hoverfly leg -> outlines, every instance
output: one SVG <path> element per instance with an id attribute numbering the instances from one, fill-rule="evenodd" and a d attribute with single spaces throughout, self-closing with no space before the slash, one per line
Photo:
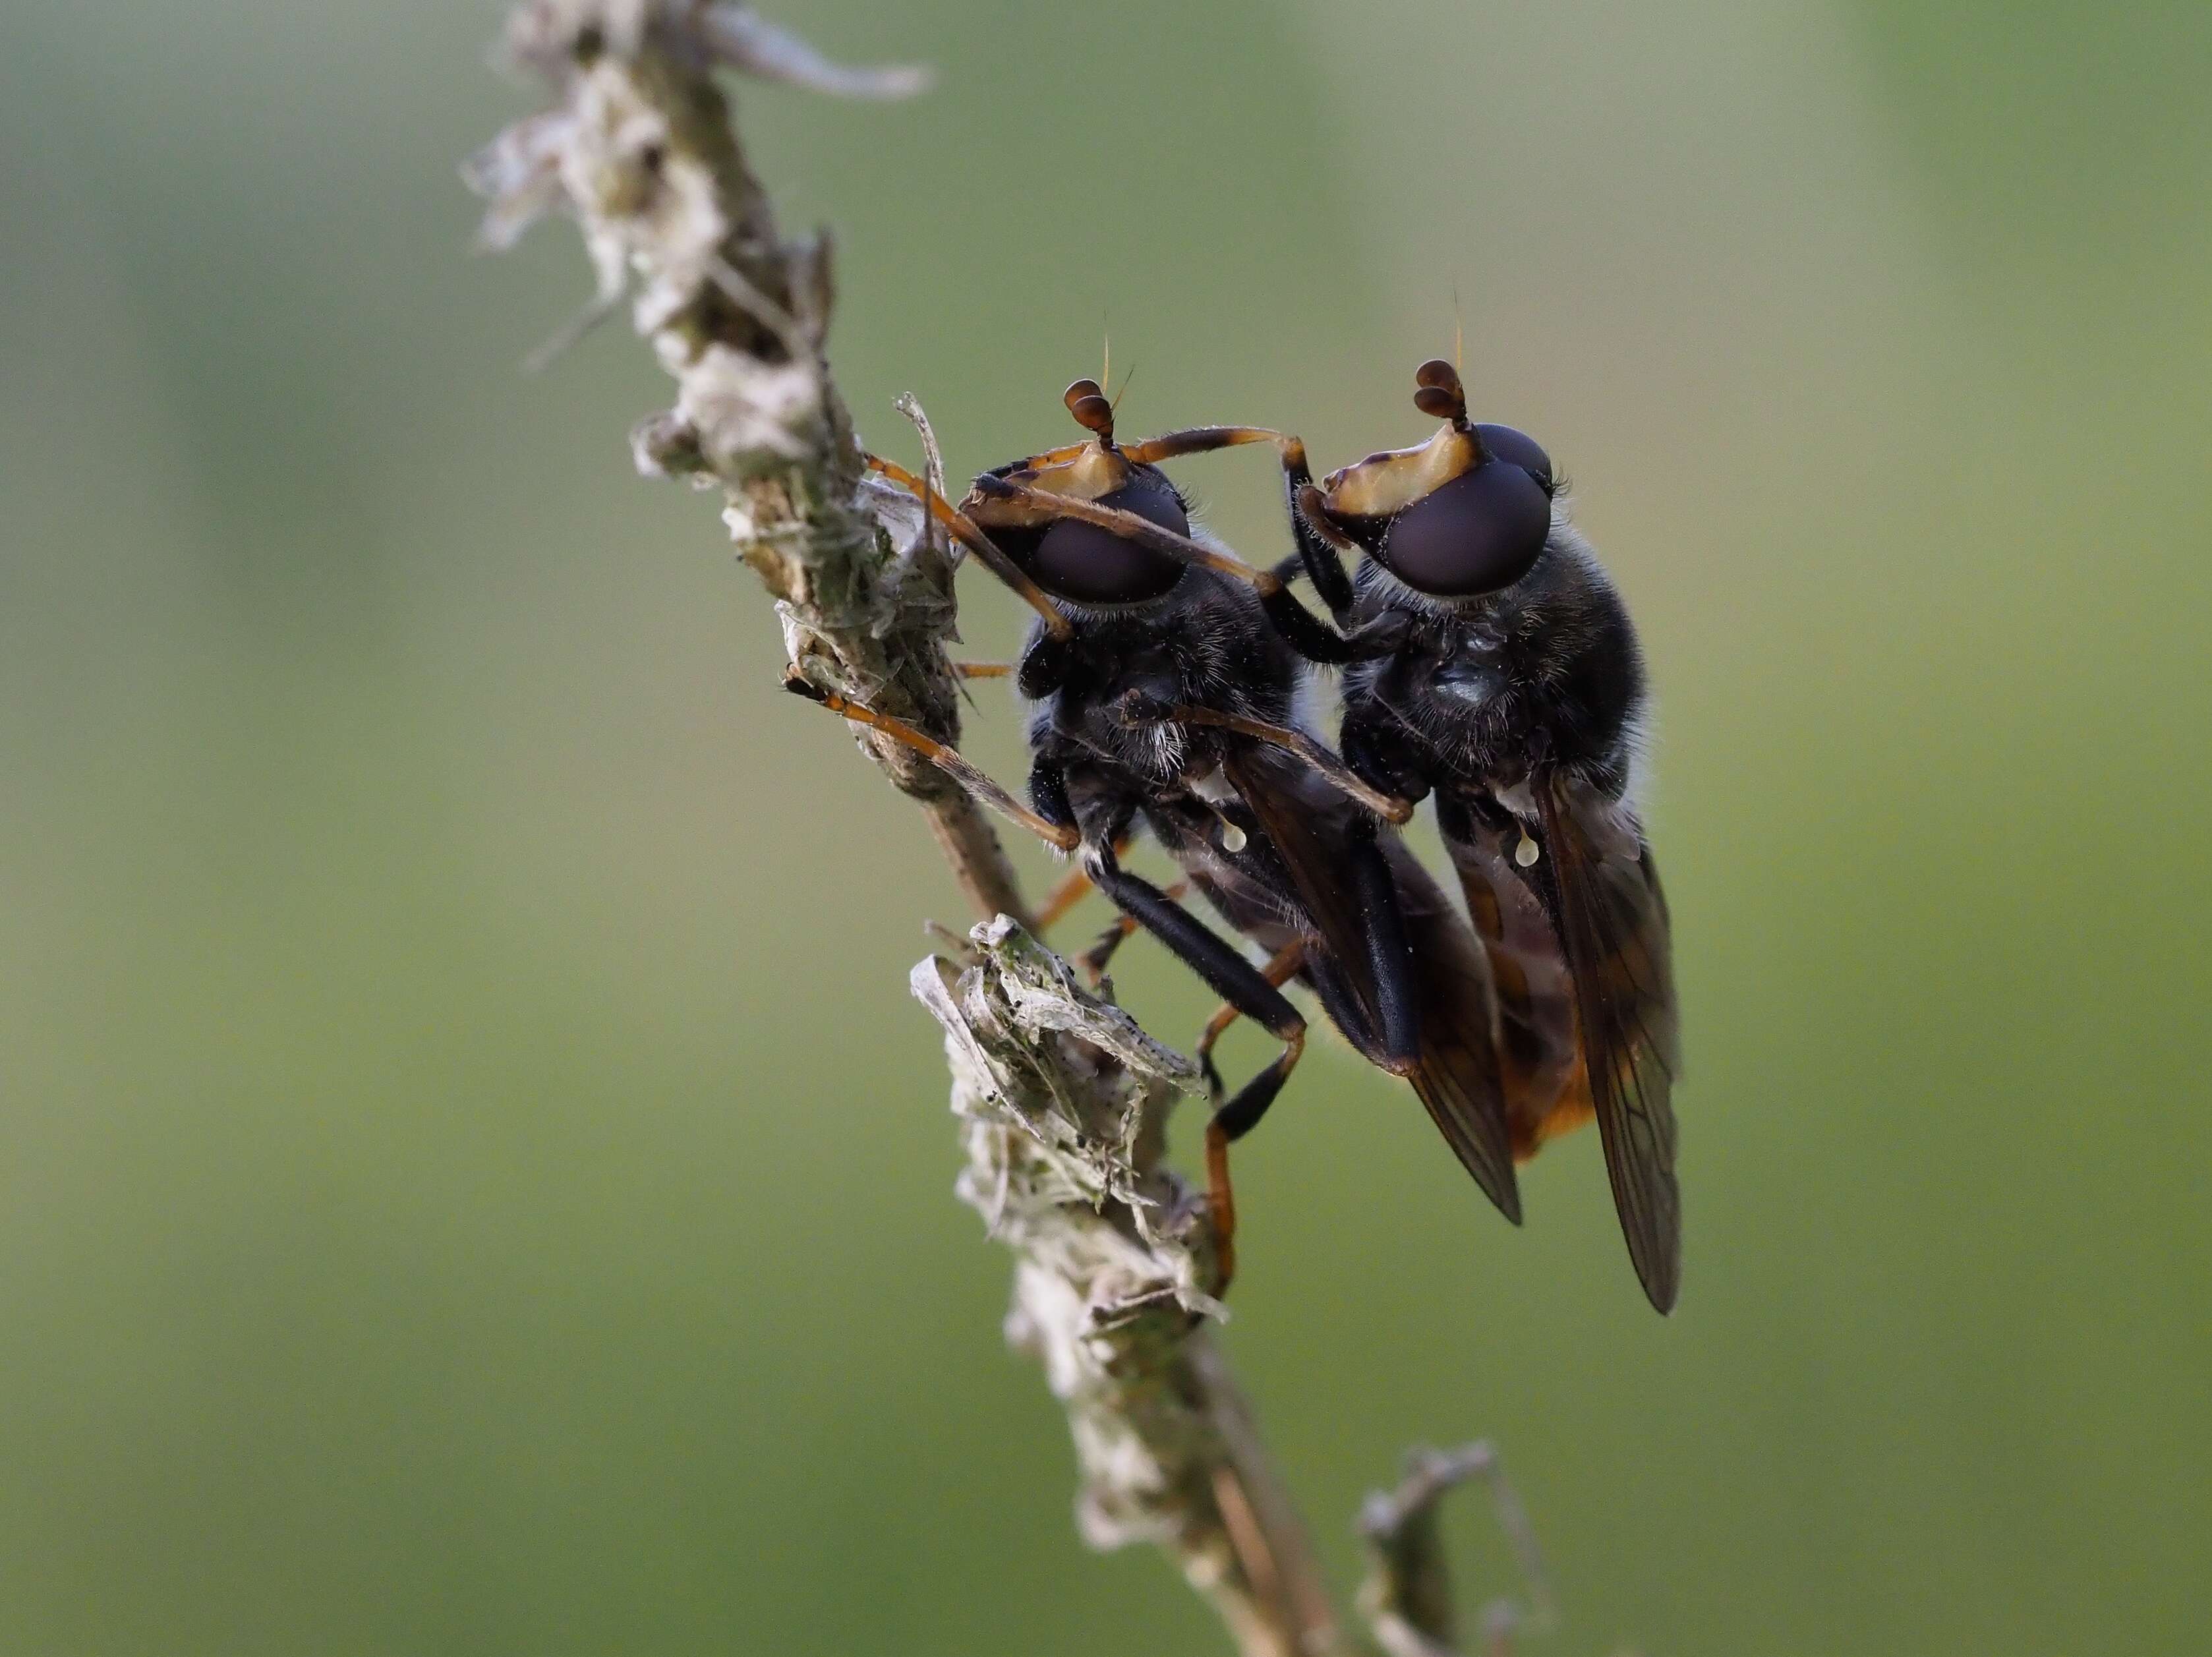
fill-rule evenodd
<path id="1" fill-rule="evenodd" d="M 1008 478 L 987 474 L 975 479 L 975 491 L 989 499 L 1014 503 L 1049 519 L 1085 523 L 1193 567 L 1211 570 L 1251 588 L 1276 631 L 1302 655 L 1316 663 L 1340 664 L 1354 659 L 1352 646 L 1304 607 L 1291 590 L 1273 573 L 1246 564 L 1237 556 L 1169 530 L 1135 513 L 1044 490 Z"/>
<path id="2" fill-rule="evenodd" d="M 1193 1051 L 1217 1106 L 1227 1087 L 1212 1059 L 1212 1050 L 1224 1033 L 1243 1014 L 1234 1004 L 1224 1002 L 1206 1025 Z M 1307 944 L 1304 938 L 1294 939 L 1276 953 L 1261 969 L 1262 977 L 1279 988 L 1297 974 L 1304 963 Z"/>
<path id="3" fill-rule="evenodd" d="M 783 688 L 854 722 L 866 726 L 918 753 L 960 785 L 975 798 L 1063 851 L 1073 850 L 1081 838 L 1071 823 L 1063 824 L 1030 810 L 953 749 L 911 725 L 837 693 L 816 686 L 793 668 L 786 673 Z"/>
<path id="4" fill-rule="evenodd" d="M 1292 589 L 1270 575 L 1272 589 L 1261 592 L 1261 608 L 1279 634 L 1308 661 L 1324 665 L 1341 665 L 1358 659 L 1358 652 L 1352 644 L 1315 616 L 1300 603 Z"/>
<path id="5" fill-rule="evenodd" d="M 1072 869 L 1047 896 L 1036 911 L 1034 919 L 1036 932 L 1041 935 L 1048 932 L 1066 916 L 1091 889 L 1091 882 L 1086 871 L 1078 866 Z"/>
<path id="6" fill-rule="evenodd" d="M 1089 873 L 1079 865 L 1073 867 L 1051 891 L 1036 913 L 1034 931 L 1042 936 L 1060 922 L 1093 888 Z M 1121 916 L 1107 932 L 1117 940 L 1135 925 Z M 1169 896 L 1181 898 L 1188 889 L 1188 882 L 1179 882 L 1167 889 Z M 1116 857 L 1126 854 L 1132 842 L 1126 837 L 1115 842 Z M 1090 974 L 1094 984 L 1103 973 L 1104 960 L 1102 956 Z M 1090 968 L 1098 949 L 1095 948 L 1083 958 L 1083 963 Z"/>
<path id="7" fill-rule="evenodd" d="M 1269 574 L 1255 568 L 1230 553 L 1174 531 L 1134 512 L 1043 489 L 1011 477 L 986 474 L 975 479 L 975 492 L 989 500 L 1005 501 L 1030 510 L 1043 519 L 1085 523 L 1188 565 L 1212 570 L 1264 592 L 1279 586 Z"/>
<path id="8" fill-rule="evenodd" d="M 1125 719 L 1133 724 L 1169 723 L 1208 725 L 1230 731 L 1288 755 L 1323 778 L 1340 792 L 1385 821 L 1401 825 L 1413 817 L 1415 802 L 1386 788 L 1376 788 L 1349 764 L 1304 731 L 1212 708 L 1195 706 L 1166 706 L 1138 695 L 1126 696 L 1121 705 Z"/>
<path id="9" fill-rule="evenodd" d="M 1216 1294 L 1224 1293 L 1235 1277 L 1237 1218 L 1227 1147 L 1255 1126 L 1297 1065 L 1304 1045 L 1304 1025 L 1301 1019 L 1286 1029 L 1270 1029 L 1285 1043 L 1279 1056 L 1210 1118 L 1206 1132 L 1209 1214 L 1213 1226 L 1219 1276 Z"/>
<path id="10" fill-rule="evenodd" d="M 1353 590 L 1343 561 L 1358 555 L 1361 549 L 1328 518 L 1323 495 L 1312 483 L 1310 471 L 1296 476 L 1286 462 L 1285 482 L 1288 506 L 1297 545 L 1319 593 L 1340 621 L 1350 606 Z"/>
<path id="11" fill-rule="evenodd" d="M 928 483 L 899 464 L 872 453 L 863 457 L 869 470 L 921 500 L 929 516 L 983 562 L 985 567 L 1039 616 L 1046 637 L 1063 645 L 1072 636 L 1073 626 L 1066 615 L 979 525 L 936 493 Z"/>
<path id="12" fill-rule="evenodd" d="M 1060 831 L 1075 835 L 1074 844 L 1081 844 L 1083 838 L 1064 770 L 1056 763 L 1040 759 L 1032 767 L 1028 785 L 1030 800 L 1039 816 Z M 1102 838 L 1109 847 L 1120 845 L 1121 840 L 1121 828 L 1127 824 L 1119 823 Z M 1083 865 L 1096 883 L 1096 876 L 1090 869 L 1091 859 L 1087 856 Z"/>
<path id="13" fill-rule="evenodd" d="M 1265 428 L 1242 427 L 1209 427 L 1176 431 L 1120 448 L 1123 458 L 1137 464 L 1154 464 L 1165 459 L 1255 442 L 1271 442 L 1277 450 L 1284 476 L 1285 499 L 1297 551 L 1296 558 L 1281 561 L 1269 573 L 1275 583 L 1285 584 L 1301 572 L 1313 580 L 1316 592 L 1340 625 L 1350 612 L 1354 592 L 1340 558 L 1299 512 L 1300 494 L 1314 485 L 1305 447 L 1299 438 Z M 1297 618 L 1291 619 L 1290 628 L 1298 628 Z"/>
<path id="14" fill-rule="evenodd" d="M 1103 929 L 1090 950 L 1079 961 L 1094 988 L 1105 980 L 1110 962 L 1122 944 L 1139 929 L 1137 922 L 1124 913 Z M 1178 903 L 1187 897 L 1192 889 L 1188 879 L 1179 879 L 1164 889 L 1163 895 Z"/>
<path id="15" fill-rule="evenodd" d="M 1268 428 L 1234 426 L 1211 426 L 1175 430 L 1133 443 L 1117 446 L 1123 458 L 1135 464 L 1156 464 L 1164 460 L 1259 442 L 1273 443 L 1284 456 L 1286 468 L 1292 452 L 1304 464 L 1304 449 L 1301 440 Z"/>
<path id="16" fill-rule="evenodd" d="M 1297 444 L 1282 451 L 1285 502 L 1297 549 L 1296 559 L 1340 626 L 1346 624 L 1353 602 L 1353 588 L 1341 555 L 1350 543 L 1340 537 L 1325 538 L 1319 525 L 1301 508 L 1304 494 L 1315 488 L 1303 444 Z M 1278 574 L 1288 580 L 1291 559 L 1276 567 Z"/>
<path id="17" fill-rule="evenodd" d="M 1305 1023 L 1294 1005 L 1249 962 L 1156 886 L 1120 868 L 1109 844 L 1091 841 L 1084 848 L 1085 865 L 1102 892 L 1146 931 L 1150 932 L 1229 1003 L 1285 1043 L 1279 1055 L 1217 1110 L 1206 1130 L 1210 1205 L 1223 1289 L 1234 1276 L 1235 1209 L 1228 1173 L 1227 1146 L 1258 1123 L 1297 1064 L 1305 1042 Z"/>
<path id="18" fill-rule="evenodd" d="M 1427 797 L 1431 788 L 1422 765 L 1410 746 L 1396 732 L 1382 727 L 1378 719 L 1346 717 L 1338 734 L 1343 765 L 1368 787 L 1413 805 Z"/>

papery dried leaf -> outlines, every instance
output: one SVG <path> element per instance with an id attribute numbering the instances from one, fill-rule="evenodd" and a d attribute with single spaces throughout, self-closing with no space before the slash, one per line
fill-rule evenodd
<path id="1" fill-rule="evenodd" d="M 562 153 L 574 134 L 574 121 L 565 110 L 553 110 L 515 122 L 465 161 L 460 172 L 466 187 L 489 202 L 478 232 L 478 245 L 489 251 L 503 251 L 514 245 L 532 223 L 559 203 L 562 195 L 559 168 Z"/>
<path id="2" fill-rule="evenodd" d="M 722 4 L 708 7 L 699 21 L 708 48 L 720 62 L 757 76 L 836 96 L 868 100 L 897 100 L 915 95 L 928 88 L 934 76 L 927 68 L 909 65 L 848 66 L 832 61 L 805 40 L 762 17 L 749 7 Z"/>

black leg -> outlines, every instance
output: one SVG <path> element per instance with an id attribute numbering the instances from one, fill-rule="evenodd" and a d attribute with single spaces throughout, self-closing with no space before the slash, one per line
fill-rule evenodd
<path id="1" fill-rule="evenodd" d="M 1112 959 L 1122 944 L 1140 927 L 1134 919 L 1123 913 L 1101 932 L 1091 949 L 1079 960 L 1091 982 L 1095 986 L 1104 980 Z M 1164 896 L 1180 903 L 1192 889 L 1189 880 L 1178 880 L 1164 889 Z"/>
<path id="2" fill-rule="evenodd" d="M 1084 847 L 1085 865 L 1100 890 L 1145 929 L 1153 934 L 1226 1001 L 1277 1035 L 1287 1039 L 1290 1029 L 1304 1023 L 1295 1007 L 1242 954 L 1149 882 L 1121 868 L 1109 847 L 1091 841 Z"/>
<path id="3" fill-rule="evenodd" d="M 1225 1085 L 1213 1061 L 1212 1052 L 1221 1036 L 1243 1015 L 1234 1004 L 1224 1002 L 1205 1026 L 1194 1051 L 1217 1103 L 1225 1090 Z M 1305 938 L 1295 938 L 1282 949 L 1261 969 L 1263 978 L 1279 988 L 1298 973 L 1304 963 L 1308 946 Z"/>
<path id="4" fill-rule="evenodd" d="M 1384 1069 L 1384 1050 L 1348 964 L 1325 952 L 1310 953 L 1304 966 L 1303 980 L 1312 990 L 1331 1023 L 1362 1057 Z"/>
<path id="5" fill-rule="evenodd" d="M 1109 843 L 1087 841 L 1084 853 L 1085 867 L 1102 892 L 1159 940 L 1239 1012 L 1254 1020 L 1285 1043 L 1279 1056 L 1216 1110 L 1206 1130 L 1209 1199 L 1223 1290 L 1234 1276 L 1236 1217 L 1226 1147 L 1256 1126 L 1298 1062 L 1305 1039 L 1305 1021 L 1277 986 L 1233 948 L 1151 883 L 1120 868 Z"/>
<path id="6" fill-rule="evenodd" d="M 1286 504 L 1298 558 L 1317 592 L 1340 627 L 1347 622 L 1354 591 L 1338 549 L 1324 539 L 1300 507 L 1304 492 L 1312 488 L 1313 479 L 1302 443 L 1282 450 Z"/>
<path id="7" fill-rule="evenodd" d="M 1359 651 L 1305 609 L 1291 588 L 1269 575 L 1273 587 L 1260 593 L 1261 609 L 1278 632 L 1302 657 L 1318 665 L 1340 665 L 1359 659 Z"/>

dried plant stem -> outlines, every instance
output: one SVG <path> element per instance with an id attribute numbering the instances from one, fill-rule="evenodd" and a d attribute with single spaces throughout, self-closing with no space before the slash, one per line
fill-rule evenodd
<path id="1" fill-rule="evenodd" d="M 853 96 L 915 90 L 914 71 L 844 70 L 743 7 L 687 0 L 531 0 L 511 14 L 507 54 L 549 83 L 553 106 L 513 125 L 471 163 L 468 178 L 490 201 L 483 239 L 503 247 L 548 209 L 575 217 L 599 277 L 591 319 L 631 294 L 635 325 L 678 384 L 674 405 L 633 434 L 640 469 L 720 488 L 737 550 L 776 600 L 789 659 L 802 674 L 954 744 L 959 736 L 957 681 L 944 649 L 954 618 L 953 564 L 910 499 L 872 483 L 821 351 L 833 299 L 827 239 L 786 240 L 743 155 L 717 70 L 734 68 Z M 863 731 L 858 739 L 897 787 L 916 798 L 982 925 L 963 963 L 925 961 L 913 987 L 944 1024 L 969 1162 L 959 1188 L 1018 1256 L 1009 1336 L 1038 1357 L 1067 1411 L 1082 1477 L 1079 1523 L 1096 1546 L 1151 1539 L 1171 1550 L 1251 1657 L 1330 1652 L 1340 1639 L 1321 1572 L 1244 1400 L 1203 1324 L 1214 1266 L 1202 1209 L 1162 1161 L 1165 1112 L 1193 1080 L 1189 1062 L 1152 1042 L 1117 1008 L 1095 999 L 1021 926 L 1029 912 L 994 831 L 967 795 L 915 755 Z"/>
<path id="2" fill-rule="evenodd" d="M 743 6 L 696 0 L 528 0 L 510 15 L 506 51 L 550 86 L 552 106 L 510 127 L 469 163 L 467 178 L 489 201 L 483 239 L 500 248 L 548 209 L 575 218 L 599 276 L 597 297 L 541 357 L 550 357 L 629 296 L 636 327 L 678 384 L 674 405 L 632 434 L 640 469 L 720 489 L 735 548 L 775 598 L 790 665 L 812 684 L 860 700 L 953 746 L 959 737 L 957 677 L 945 651 L 955 616 L 954 560 L 912 496 L 871 480 L 821 350 L 834 299 L 826 237 L 787 240 L 744 157 L 717 72 L 732 68 L 843 96 L 902 96 L 924 83 L 917 70 L 839 67 Z M 1202 1204 L 1164 1162 L 1166 1115 L 1197 1078 L 1192 1061 L 1152 1041 L 1120 1007 L 1097 998 L 1027 930 L 1030 912 L 994 828 L 969 795 L 908 749 L 855 726 L 856 739 L 897 787 L 917 800 L 981 925 L 914 969 L 910 988 L 942 1024 L 967 1162 L 957 1190 L 1017 1257 L 1007 1338 L 1037 1357 L 1066 1412 L 1079 1469 L 1079 1530 L 1101 1549 L 1146 1539 L 1166 1547 L 1214 1605 L 1246 1657 L 1326 1657 L 1345 1642 L 1303 1524 L 1206 1323 L 1219 1271 Z M 1375 1641 L 1392 1657 L 1444 1657 L 1453 1632 L 1431 1508 L 1450 1483 L 1495 1467 L 1480 1448 L 1421 1462 L 1395 1496 L 1376 1498 L 1365 1522 L 1375 1563 L 1364 1599 Z M 927 450 L 932 487 L 945 486 L 933 434 L 912 399 L 900 400 Z"/>
<path id="3" fill-rule="evenodd" d="M 1437 1510 L 1442 1496 L 1461 1484 L 1479 1479 L 1489 1484 L 1498 1521 L 1520 1569 L 1527 1594 L 1526 1604 L 1504 1597 L 1489 1602 L 1482 1615 L 1484 1651 L 1492 1657 L 1504 1657 L 1517 1631 L 1548 1632 L 1556 1618 L 1547 1577 L 1527 1515 L 1491 1444 L 1479 1442 L 1447 1453 L 1419 1448 L 1408 1454 L 1407 1474 L 1395 1490 L 1370 1496 L 1359 1519 L 1370 1563 L 1359 1601 L 1376 1642 L 1388 1657 L 1455 1657 L 1457 1619 L 1449 1575 L 1444 1557 Z"/>
<path id="4" fill-rule="evenodd" d="M 972 908 L 981 918 L 1004 913 L 1028 925 L 1030 913 L 993 827 L 971 799 L 963 795 L 951 799 L 933 799 L 922 802 L 928 825 Z"/>

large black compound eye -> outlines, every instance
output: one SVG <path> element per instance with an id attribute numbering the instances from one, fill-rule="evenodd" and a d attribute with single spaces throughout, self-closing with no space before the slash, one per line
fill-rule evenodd
<path id="1" fill-rule="evenodd" d="M 1528 573 L 1543 549 L 1551 525 L 1551 498 L 1544 487 L 1524 467 L 1500 456 L 1441 485 L 1395 515 L 1378 555 L 1388 570 L 1417 591 L 1441 597 L 1471 597 L 1503 590 Z"/>
<path id="2" fill-rule="evenodd" d="M 1109 604 L 1137 603 L 1163 596 L 1176 585 L 1186 566 L 1175 557 L 1085 522 L 1061 519 L 1045 531 L 1032 555 L 1031 575 L 1047 591 L 1078 603 Z M 1097 505 L 1128 512 L 1181 536 L 1188 537 L 1191 526 L 1182 502 L 1164 475 L 1148 468 L 1137 470 L 1127 483 L 1100 498 Z"/>
<path id="3" fill-rule="evenodd" d="M 1548 492 L 1552 489 L 1555 476 L 1549 456 L 1534 439 L 1511 427 L 1483 422 L 1474 426 L 1486 454 L 1519 466 L 1531 474 Z"/>

